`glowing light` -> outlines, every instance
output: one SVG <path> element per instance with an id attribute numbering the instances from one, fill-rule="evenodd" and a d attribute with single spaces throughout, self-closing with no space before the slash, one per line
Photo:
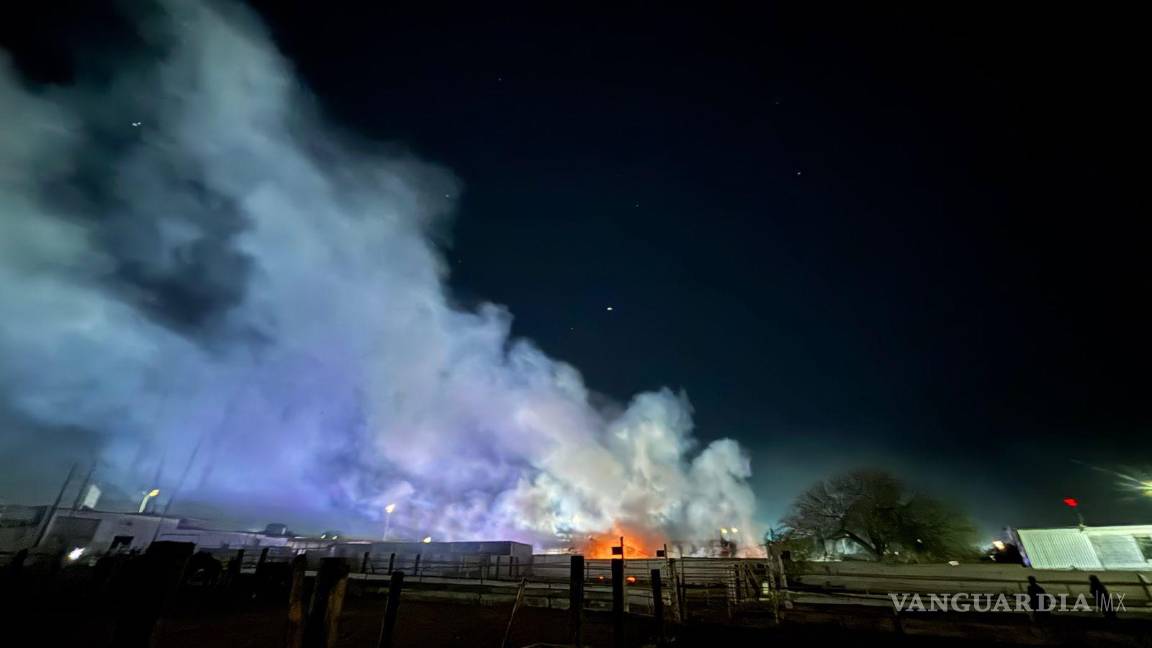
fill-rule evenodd
<path id="1" fill-rule="evenodd" d="M 77 560 L 85 553 L 86 549 L 82 547 L 77 547 L 68 552 L 67 556 L 68 560 L 73 561 Z"/>
<path id="2" fill-rule="evenodd" d="M 388 514 L 392 514 L 394 511 L 396 507 L 396 503 L 390 503 L 392 504 L 388 504 L 385 508 L 385 512 Z"/>
<path id="3" fill-rule="evenodd" d="M 427 536 L 423 538 L 422 542 L 426 544 L 433 542 L 431 536 Z"/>
<path id="4" fill-rule="evenodd" d="M 623 558 L 628 559 L 654 557 L 656 553 L 656 548 L 661 547 L 665 540 L 649 532 L 622 526 L 617 524 L 611 531 L 600 534 L 588 535 L 578 552 L 588 558 L 599 559 L 607 559 L 620 557 L 619 553 L 613 556 L 612 549 L 620 546 L 620 537 L 624 536 Z"/>
<path id="5" fill-rule="evenodd" d="M 1005 547 L 1006 547 L 1005 543 L 999 540 L 992 541 L 992 546 L 998 551 L 1004 551 Z"/>
<path id="6" fill-rule="evenodd" d="M 147 491 L 141 501 L 138 511 L 140 513 L 145 513 L 149 499 L 156 497 L 160 494 L 160 490 L 158 488 L 154 488 L 149 491 Z"/>
<path id="7" fill-rule="evenodd" d="M 728 528 L 721 528 L 720 531 L 721 534 L 726 534 L 729 532 Z"/>
<path id="8" fill-rule="evenodd" d="M 627 576 L 624 581 L 628 584 L 634 584 L 638 581 L 637 580 L 635 576 Z"/>
<path id="9" fill-rule="evenodd" d="M 1078 505 L 1078 499 L 1069 497 L 1062 500 L 1065 505 L 1072 508 L 1076 508 Z"/>
<path id="10" fill-rule="evenodd" d="M 739 531 L 739 529 L 735 527 L 731 527 L 731 529 L 730 529 L 732 533 L 738 533 Z"/>

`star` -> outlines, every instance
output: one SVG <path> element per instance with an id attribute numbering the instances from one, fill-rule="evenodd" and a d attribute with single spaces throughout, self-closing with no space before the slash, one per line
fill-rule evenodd
<path id="1" fill-rule="evenodd" d="M 606 307 L 606 310 L 610 312 L 614 310 L 615 309 L 611 306 L 607 306 L 609 307 Z"/>

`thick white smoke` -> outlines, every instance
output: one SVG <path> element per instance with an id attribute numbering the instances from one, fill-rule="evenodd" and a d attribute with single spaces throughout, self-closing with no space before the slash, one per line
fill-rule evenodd
<path id="1" fill-rule="evenodd" d="M 323 129 L 284 62 L 251 18 L 187 3 L 172 3 L 140 29 L 154 55 L 124 62 L 116 79 L 98 86 L 30 90 L 0 60 L 0 110 L 5 124 L 0 156 L 0 308 L 5 464 L 25 463 L 38 444 L 59 442 L 50 430 L 65 430 L 101 455 L 101 476 L 129 491 L 148 486 L 157 474 L 168 493 L 180 481 L 191 454 L 197 452 L 180 497 L 185 506 L 205 502 L 250 519 L 288 516 L 367 533 L 382 530 L 385 504 L 398 503 L 391 525 L 395 535 L 431 535 L 439 539 L 514 538 L 554 545 L 559 537 L 607 531 L 617 524 L 687 541 L 715 537 L 718 527 L 741 527 L 746 546 L 754 545 L 749 461 L 735 442 L 723 439 L 700 450 L 692 438 L 691 409 L 685 397 L 666 390 L 638 395 L 626 408 L 593 407 L 578 370 L 548 357 L 527 341 L 509 339 L 510 314 L 495 305 L 467 311 L 453 305 L 445 292 L 445 267 L 430 237 L 460 189 L 448 173 L 399 155 L 381 156 L 334 144 L 340 137 Z"/>

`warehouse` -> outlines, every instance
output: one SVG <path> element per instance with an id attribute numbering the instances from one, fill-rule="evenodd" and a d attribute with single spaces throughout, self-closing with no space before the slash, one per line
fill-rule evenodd
<path id="1" fill-rule="evenodd" d="M 1052 528 L 1044 529 L 1018 529 L 1014 531 L 1026 564 L 1038 569 L 1119 570 L 1152 570 L 1152 525 L 1126 525 L 1121 526 Z"/>

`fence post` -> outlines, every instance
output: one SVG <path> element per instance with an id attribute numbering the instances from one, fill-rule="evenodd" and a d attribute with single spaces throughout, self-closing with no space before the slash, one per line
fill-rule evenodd
<path id="1" fill-rule="evenodd" d="M 255 570 L 258 577 L 261 576 L 268 559 L 269 547 L 263 547 L 258 558 Z"/>
<path id="2" fill-rule="evenodd" d="M 349 570 L 347 563 L 343 558 L 323 558 L 315 582 L 314 591 L 304 632 L 304 643 L 306 648 L 331 648 L 336 642 L 338 621 L 342 608 Z"/>
<path id="3" fill-rule="evenodd" d="M 366 574 L 368 573 L 371 566 L 370 559 L 370 551 L 364 551 L 361 567 L 361 573 Z"/>
<path id="4" fill-rule="evenodd" d="M 121 613 L 115 628 L 112 644 L 124 648 L 146 647 L 154 644 L 158 624 L 167 604 L 182 580 L 186 565 L 194 550 L 194 543 L 163 541 L 150 543 L 144 555 L 132 559 L 125 581 L 126 600 L 120 601 Z"/>
<path id="5" fill-rule="evenodd" d="M 612 611 L 613 633 L 613 647 L 618 648 L 624 648 L 627 643 L 624 636 L 624 562 L 622 558 L 612 558 L 611 563 L 612 587 Z"/>
<path id="6" fill-rule="evenodd" d="M 389 574 L 393 573 L 394 569 L 394 564 L 396 555 L 394 551 L 390 554 L 387 573 Z"/>
<path id="7" fill-rule="evenodd" d="M 511 612 L 502 643 L 500 648 L 507 648 L 509 644 L 510 636 L 515 616 L 523 600 L 527 583 L 527 577 L 521 580 Z"/>
<path id="8" fill-rule="evenodd" d="M 231 590 L 235 590 L 238 584 L 240 574 L 242 570 L 243 559 L 245 554 L 244 549 L 239 549 L 236 554 L 229 562 L 227 566 L 227 587 Z"/>
<path id="9" fill-rule="evenodd" d="M 676 574 L 676 566 L 675 559 L 667 558 L 667 550 L 666 552 L 666 565 L 671 579 L 670 584 L 670 604 L 673 622 L 676 623 L 681 623 L 680 612 L 680 602 L 679 589 Z"/>
<path id="10" fill-rule="evenodd" d="M 292 567 L 291 586 L 288 605 L 288 620 L 286 642 L 286 648 L 302 648 L 304 637 L 304 612 L 306 605 L 304 594 L 307 559 L 306 554 L 299 554 L 292 560 Z"/>
<path id="11" fill-rule="evenodd" d="M 16 551 L 11 560 L 2 570 L 0 581 L 0 617 L 15 619 L 22 617 L 24 606 L 28 605 L 29 598 L 24 590 L 25 582 L 24 566 L 29 552 L 27 548 Z"/>
<path id="12" fill-rule="evenodd" d="M 682 623 L 687 623 L 689 612 L 688 608 L 687 587 L 685 568 L 685 562 L 681 555 L 679 574 L 673 574 L 676 586 L 678 587 L 680 610 L 680 618 Z"/>
<path id="13" fill-rule="evenodd" d="M 415 558 L 414 567 L 414 575 L 419 581 L 420 575 L 420 566 L 421 554 L 417 554 Z"/>
<path id="14" fill-rule="evenodd" d="M 663 645 L 664 641 L 664 609 L 661 577 L 661 573 L 660 569 L 652 569 L 650 573 L 651 575 L 651 584 L 653 600 L 653 614 L 655 621 L 655 633 L 658 645 Z"/>
<path id="15" fill-rule="evenodd" d="M 584 586 L 585 558 L 580 555 L 572 555 L 570 559 L 570 582 L 569 586 L 570 594 L 570 642 L 578 648 L 581 644 Z"/>
<path id="16" fill-rule="evenodd" d="M 403 572 L 397 571 L 391 573 L 388 595 L 384 619 L 378 643 L 378 648 L 392 648 L 392 640 L 403 584 L 404 576 Z"/>

